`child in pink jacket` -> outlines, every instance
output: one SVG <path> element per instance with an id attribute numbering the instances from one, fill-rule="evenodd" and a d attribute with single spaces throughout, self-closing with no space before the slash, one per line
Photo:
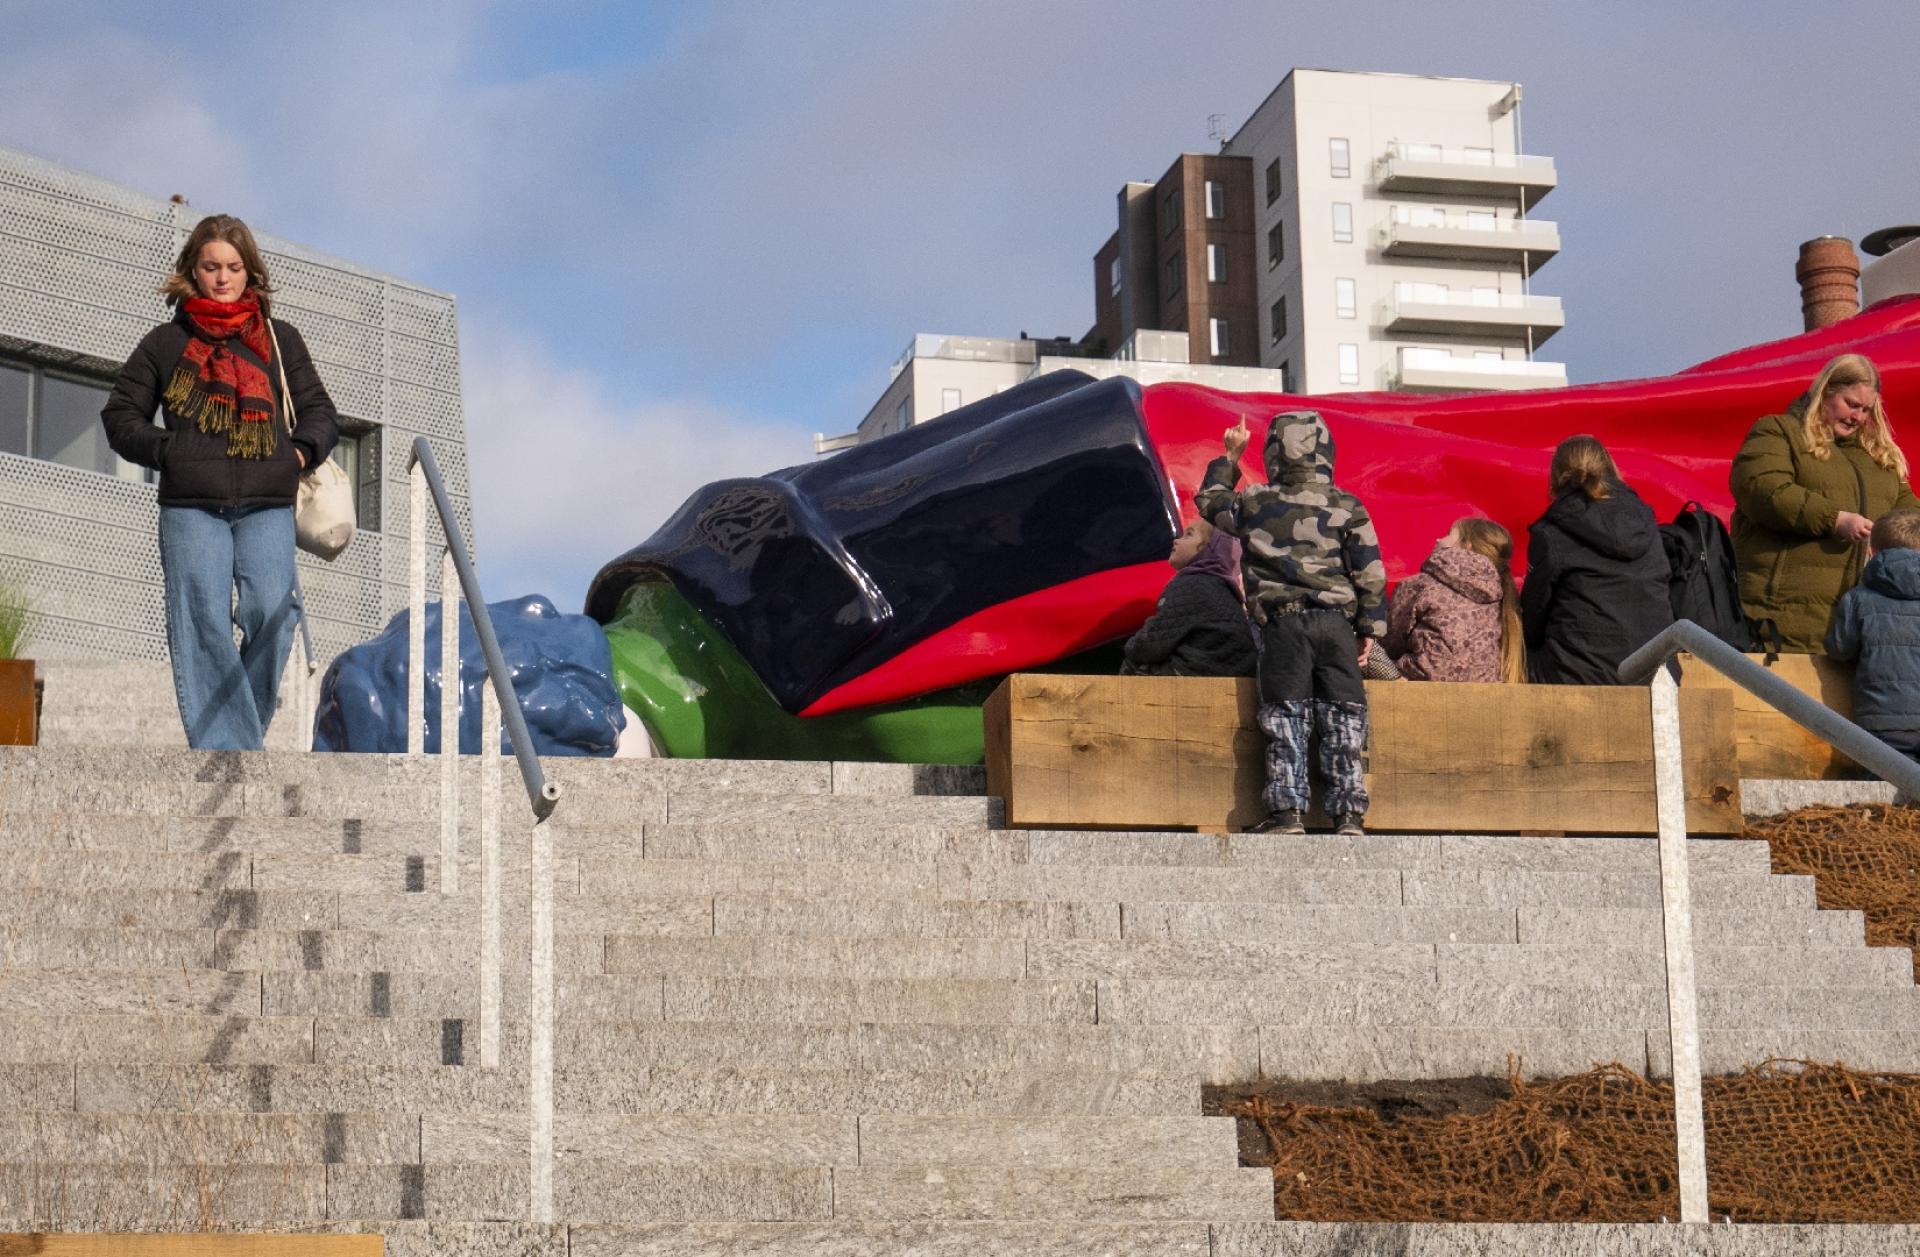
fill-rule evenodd
<path id="1" fill-rule="evenodd" d="M 1469 517 L 1456 521 L 1447 535 L 1440 539 L 1419 573 L 1402 582 L 1391 599 L 1384 647 L 1408 680 L 1493 682 L 1525 680 L 1524 643 L 1517 590 L 1510 569 L 1513 542 L 1507 530 L 1491 520 Z"/>

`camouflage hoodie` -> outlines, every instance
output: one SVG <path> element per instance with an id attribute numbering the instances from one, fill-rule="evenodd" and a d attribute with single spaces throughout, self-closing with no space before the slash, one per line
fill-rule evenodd
<path id="1" fill-rule="evenodd" d="M 1378 638 L 1385 635 L 1385 572 L 1375 531 L 1363 503 L 1333 483 L 1334 442 L 1318 411 L 1278 413 L 1270 423 L 1263 458 L 1270 482 L 1235 491 L 1240 473 L 1236 460 L 1223 456 L 1210 463 L 1194 500 L 1200 514 L 1218 528 L 1242 539 L 1244 588 L 1255 618 L 1264 622 L 1269 612 L 1300 603 L 1347 613 L 1358 636 Z"/>

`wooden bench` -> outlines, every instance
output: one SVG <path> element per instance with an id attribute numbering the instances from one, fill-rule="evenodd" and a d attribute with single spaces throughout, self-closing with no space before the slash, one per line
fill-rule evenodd
<path id="1" fill-rule="evenodd" d="M 1650 693 L 1646 688 L 1370 682 L 1369 828 L 1405 832 L 1542 832 L 1643 834 L 1655 832 Z M 1016 826 L 1240 830 L 1263 818 L 1264 738 L 1255 724 L 1256 694 L 1252 680 L 1015 674 L 994 691 L 984 709 L 988 790 L 1006 800 L 1008 823 Z M 1697 834 L 1735 834 L 1742 830 L 1733 697 L 1724 690 L 1697 685 L 1681 694 L 1688 825 Z"/>
<path id="2" fill-rule="evenodd" d="M 1869 776 L 1849 758 L 1704 663 L 1682 655 L 1682 692 L 1718 689 L 1731 692 L 1735 711 L 1735 732 L 1740 773 L 1743 778 L 1826 779 L 1854 778 Z M 1845 717 L 1852 718 L 1853 665 L 1836 663 L 1822 656 L 1782 655 L 1770 666 L 1762 655 L 1748 655 L 1755 662 L 1767 666 L 1776 675 Z"/>

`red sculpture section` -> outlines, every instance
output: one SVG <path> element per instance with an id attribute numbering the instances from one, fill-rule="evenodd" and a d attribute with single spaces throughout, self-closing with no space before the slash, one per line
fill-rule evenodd
<path id="1" fill-rule="evenodd" d="M 1727 478 L 1731 459 L 1755 419 L 1783 410 L 1833 355 L 1862 352 L 1880 366 L 1885 408 L 1896 429 L 1904 416 L 1920 415 L 1920 296 L 1886 301 L 1829 328 L 1736 351 L 1666 377 L 1516 393 L 1444 397 L 1375 393 L 1295 396 L 1231 393 L 1184 383 L 1144 388 L 1146 425 L 1185 521 L 1193 518 L 1192 496 L 1226 429 L 1244 418 L 1252 431 L 1243 474 L 1257 479 L 1267 422 L 1277 412 L 1311 408 L 1324 415 L 1336 443 L 1336 479 L 1366 503 L 1376 524 L 1391 581 L 1412 574 L 1456 517 L 1481 514 L 1502 523 L 1515 535 L 1515 572 L 1525 572 L 1526 528 L 1547 506 L 1547 471 L 1553 449 L 1565 436 L 1589 432 L 1609 446 L 1623 474 L 1662 520 L 1688 500 L 1701 501 L 1724 519 L 1731 509 Z M 1107 570 L 990 607 L 923 639 L 884 663 L 823 695 L 800 714 L 817 715 L 885 702 L 1049 662 L 1134 631 L 1150 614 L 1172 569 L 1157 563 Z"/>

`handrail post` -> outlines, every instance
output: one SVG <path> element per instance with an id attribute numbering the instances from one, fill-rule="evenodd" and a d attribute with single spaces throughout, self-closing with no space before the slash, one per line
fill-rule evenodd
<path id="1" fill-rule="evenodd" d="M 424 755 L 424 664 L 425 642 L 426 490 L 424 470 L 418 462 L 410 468 L 409 600 L 407 734 L 407 756 L 416 758 Z"/>
<path id="2" fill-rule="evenodd" d="M 451 551 L 446 549 L 442 555 L 440 605 L 442 619 L 440 639 L 440 782 L 441 830 L 440 887 L 442 896 L 458 894 L 459 874 L 457 778 L 460 748 L 460 709 L 463 692 L 459 638 L 460 612 L 459 594 Z"/>
<path id="3" fill-rule="evenodd" d="M 1667 1003 L 1667 1016 L 1674 1098 L 1681 1223 L 1708 1222 L 1708 1207 L 1700 1054 L 1688 868 L 1686 807 L 1681 727 L 1676 682 L 1663 667 L 1654 676 L 1650 692 Z"/>
<path id="4" fill-rule="evenodd" d="M 500 1055 L 502 990 L 501 873 L 499 854 L 500 791 L 500 714 L 497 697 L 490 686 L 482 685 L 480 765 L 481 777 L 480 812 L 481 914 L 480 997 L 480 1052 L 482 1068 L 498 1068 Z"/>
<path id="5" fill-rule="evenodd" d="M 537 1225 L 553 1224 L 554 1132 L 553 1075 L 554 989 L 552 836 L 545 818 L 535 818 L 530 835 L 530 899 L 531 967 L 529 1022 L 529 1079 L 531 1220 Z"/>

